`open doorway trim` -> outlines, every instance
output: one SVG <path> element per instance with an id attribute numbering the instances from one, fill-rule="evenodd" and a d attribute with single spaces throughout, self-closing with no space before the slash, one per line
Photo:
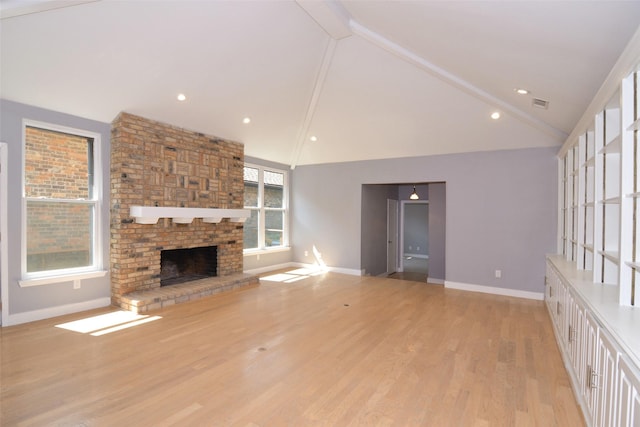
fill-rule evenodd
<path id="1" fill-rule="evenodd" d="M 0 142 L 0 281 L 1 321 L 1 325 L 6 326 L 9 322 L 9 302 L 8 287 L 8 245 L 7 206 L 7 194 L 8 186 L 7 181 L 8 147 L 7 143 Z"/>
<path id="2" fill-rule="evenodd" d="M 401 200 L 400 206 L 399 225 L 399 254 L 398 258 L 400 259 L 398 269 L 399 272 L 404 272 L 405 248 L 404 244 L 405 210 L 405 206 L 408 204 L 424 204 L 428 206 L 429 202 L 428 200 Z M 422 256 L 411 254 L 413 256 L 417 258 Z M 426 255 L 424 259 L 428 259 L 428 255 Z"/>
<path id="3" fill-rule="evenodd" d="M 398 200 L 387 199 L 387 267 L 386 275 L 392 274 L 398 271 L 399 265 L 399 243 L 398 239 L 399 231 L 399 205 Z"/>

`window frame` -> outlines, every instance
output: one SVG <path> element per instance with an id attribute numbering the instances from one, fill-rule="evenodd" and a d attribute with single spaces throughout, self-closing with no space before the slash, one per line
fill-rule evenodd
<path id="1" fill-rule="evenodd" d="M 289 180 L 288 171 L 277 168 L 250 163 L 244 163 L 244 168 L 258 169 L 258 207 L 252 207 L 242 206 L 245 210 L 258 211 L 258 248 L 243 248 L 243 253 L 247 254 L 263 252 L 275 252 L 289 249 Z M 283 208 L 264 207 L 264 175 L 265 171 L 283 174 Z M 283 220 L 282 241 L 280 245 L 274 246 L 265 246 L 266 224 L 266 211 L 279 211 L 283 212 Z M 243 181 L 243 191 L 244 189 L 244 179 Z"/>
<path id="2" fill-rule="evenodd" d="M 103 195 L 103 175 L 102 166 L 99 158 L 101 151 L 101 135 L 95 132 L 33 120 L 24 119 L 22 125 L 22 160 L 21 205 L 22 210 L 21 227 L 21 275 L 23 279 L 19 281 L 20 287 L 58 283 L 62 281 L 104 276 L 107 272 L 103 270 L 103 253 L 102 246 L 103 242 L 102 207 L 104 202 Z M 79 200 L 72 199 L 31 197 L 26 197 L 26 168 L 27 164 L 26 149 L 26 130 L 29 126 L 47 131 L 64 133 L 93 140 L 92 155 L 92 178 L 90 194 L 93 196 L 89 199 Z M 91 234 L 92 234 L 92 261 L 91 265 L 80 267 L 65 268 L 32 272 L 27 272 L 27 204 L 31 201 L 39 201 L 47 203 L 65 203 L 92 206 L 93 210 Z"/>

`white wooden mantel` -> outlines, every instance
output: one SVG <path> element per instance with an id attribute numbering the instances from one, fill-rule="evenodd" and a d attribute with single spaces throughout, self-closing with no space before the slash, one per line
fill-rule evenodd
<path id="1" fill-rule="evenodd" d="M 241 209 L 227 209 L 205 208 L 170 207 L 130 206 L 130 215 L 135 218 L 135 222 L 139 224 L 156 224 L 159 218 L 171 218 L 174 223 L 183 224 L 190 224 L 194 218 L 202 218 L 203 222 L 208 223 L 219 223 L 223 218 L 227 218 L 232 222 L 244 223 L 251 214 L 251 210 Z"/>

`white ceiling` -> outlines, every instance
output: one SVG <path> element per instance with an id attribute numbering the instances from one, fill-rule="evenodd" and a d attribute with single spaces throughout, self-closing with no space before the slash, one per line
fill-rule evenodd
<path id="1" fill-rule="evenodd" d="M 0 94 L 2 98 L 110 123 L 121 110 L 245 144 L 245 154 L 294 166 L 299 165 L 381 158 L 562 145 L 640 24 L 640 1 L 317 1 L 88 1 L 56 2 L 1 0 L 0 43 Z M 532 97 L 550 101 L 548 110 L 531 107 Z M 516 95 L 515 87 L 529 88 L 531 95 Z M 488 117 L 495 110 L 503 115 L 497 122 Z M 177 93 L 186 93 L 187 101 L 176 101 Z M 253 120 L 247 126 L 241 122 L 247 115 Z"/>

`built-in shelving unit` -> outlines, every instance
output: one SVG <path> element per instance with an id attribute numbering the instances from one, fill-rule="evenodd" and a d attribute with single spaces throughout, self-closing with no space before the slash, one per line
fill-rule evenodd
<path id="1" fill-rule="evenodd" d="M 620 296 L 621 302 L 627 302 L 633 306 L 640 306 L 640 147 L 640 72 L 636 71 L 622 81 L 622 101 L 624 108 L 622 112 L 622 134 L 620 139 L 621 153 L 620 214 L 621 220 L 624 230 L 621 234 L 620 251 Z"/>
<path id="2" fill-rule="evenodd" d="M 559 190 L 561 195 L 560 218 L 560 250 L 567 261 L 575 262 L 577 269 L 590 272 L 593 282 L 618 288 L 620 305 L 636 305 L 636 284 L 640 279 L 638 267 L 640 260 L 636 249 L 638 245 L 638 206 L 640 197 L 638 183 L 638 130 L 640 126 L 638 103 L 637 73 L 633 72 L 621 85 L 619 89 L 595 116 L 592 122 L 560 159 L 561 176 Z"/>
<path id="3" fill-rule="evenodd" d="M 611 75 L 627 76 L 603 86 L 591 107 L 559 154 L 559 208 L 558 255 L 548 255 L 545 299 L 565 365 L 570 375 L 575 394 L 582 407 L 587 425 L 602 426 L 640 426 L 640 287 L 640 60 L 640 39 L 636 44 L 635 64 L 625 62 L 627 68 Z"/>
<path id="4" fill-rule="evenodd" d="M 586 270 L 592 270 L 593 266 L 594 252 L 595 248 L 594 243 L 594 216 L 596 203 L 595 202 L 594 192 L 595 188 L 594 184 L 595 170 L 595 129 L 591 126 L 579 139 L 576 156 L 579 156 L 579 168 L 577 172 L 578 177 L 577 190 L 577 195 L 579 204 L 578 215 L 578 236 L 579 244 L 576 262 L 579 269 Z"/>

